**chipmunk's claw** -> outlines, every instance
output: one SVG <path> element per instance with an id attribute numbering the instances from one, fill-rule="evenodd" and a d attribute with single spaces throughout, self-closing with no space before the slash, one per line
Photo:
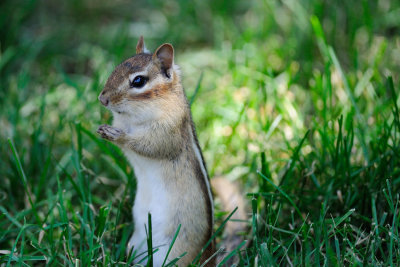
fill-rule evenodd
<path id="1" fill-rule="evenodd" d="M 106 126 L 105 124 L 98 127 L 97 133 L 103 138 L 111 141 L 115 141 L 117 140 L 124 134 L 123 131 L 117 128 L 107 125 Z"/>

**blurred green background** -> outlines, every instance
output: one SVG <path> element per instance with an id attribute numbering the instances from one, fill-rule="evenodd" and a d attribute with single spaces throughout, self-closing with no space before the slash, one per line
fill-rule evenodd
<path id="1" fill-rule="evenodd" d="M 77 260 L 86 265 L 99 258 L 105 265 L 124 261 L 124 245 L 132 229 L 130 210 L 135 188 L 132 170 L 116 147 L 97 138 L 95 131 L 100 124 L 111 122 L 111 114 L 99 104 L 97 97 L 114 67 L 135 52 L 136 43 L 140 35 L 144 35 L 146 46 L 152 51 L 165 41 L 175 46 L 176 63 L 181 66 L 184 87 L 190 100 L 199 138 L 211 177 L 221 174 L 240 183 L 249 201 L 253 198 L 252 245 L 247 249 L 242 264 L 327 264 L 394 264 L 399 262 L 398 215 L 397 207 L 400 179 L 398 103 L 400 60 L 400 2 L 387 0 L 333 1 L 306 0 L 200 1 L 113 1 L 73 0 L 67 1 L 3 0 L 0 4 L 0 235 L 0 262 L 23 262 L 60 265 L 75 264 Z M 334 218 L 347 223 L 336 227 Z M 298 235 L 283 234 L 278 228 Z M 219 221 L 224 214 L 219 212 L 215 215 Z M 370 246 L 374 237 L 376 247 Z"/>

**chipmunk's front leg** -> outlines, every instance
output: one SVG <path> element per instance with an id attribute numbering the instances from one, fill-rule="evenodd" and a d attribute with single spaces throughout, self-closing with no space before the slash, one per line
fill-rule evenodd
<path id="1" fill-rule="evenodd" d="M 116 143 L 120 143 L 123 142 L 124 138 L 125 138 L 126 134 L 123 130 L 113 127 L 109 125 L 104 124 L 104 125 L 99 126 L 97 132 L 102 138 Z"/>

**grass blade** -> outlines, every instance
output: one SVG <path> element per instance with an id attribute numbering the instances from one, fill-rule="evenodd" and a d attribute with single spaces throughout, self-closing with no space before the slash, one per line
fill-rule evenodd
<path id="1" fill-rule="evenodd" d="M 174 236 L 172 241 L 170 245 L 164 260 L 162 266 L 164 266 L 167 260 L 171 250 L 173 246 L 178 235 L 181 228 L 181 224 L 179 224 Z"/>
<path id="2" fill-rule="evenodd" d="M 32 200 L 32 194 L 24 171 L 21 164 L 20 159 L 17 152 L 11 139 L 8 139 L 8 142 L 13 154 L 14 159 L 17 166 L 17 169 L 20 175 L 20 177 L 24 187 L 24 189 L 28 197 L 30 205 L 31 205 L 34 216 L 38 225 L 42 225 L 42 223 L 40 219 L 36 210 L 36 207 Z"/>

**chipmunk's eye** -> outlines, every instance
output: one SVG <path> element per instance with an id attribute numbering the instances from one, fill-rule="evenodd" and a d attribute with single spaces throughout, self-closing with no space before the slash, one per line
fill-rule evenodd
<path id="1" fill-rule="evenodd" d="M 138 76 L 137 76 L 131 81 L 130 86 L 132 88 L 139 88 L 145 85 L 148 80 L 148 77 L 145 77 L 140 75 Z"/>

